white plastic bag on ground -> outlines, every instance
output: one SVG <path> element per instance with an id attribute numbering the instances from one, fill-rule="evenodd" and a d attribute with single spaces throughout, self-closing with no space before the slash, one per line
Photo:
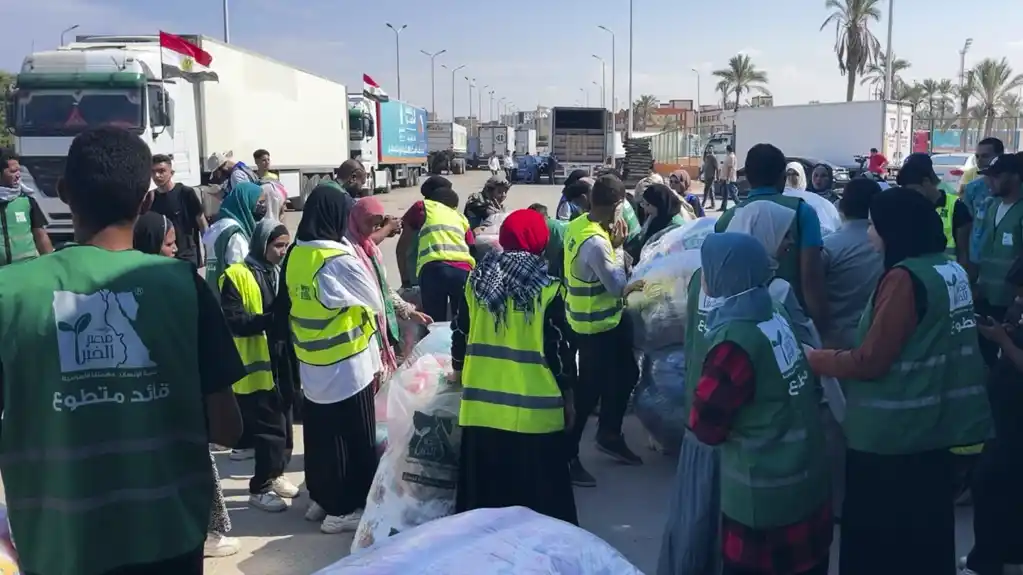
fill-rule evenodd
<path id="1" fill-rule="evenodd" d="M 821 229 L 822 235 L 828 235 L 838 230 L 841 225 L 841 217 L 836 207 L 830 202 L 816 193 L 790 188 L 785 188 L 783 195 L 802 199 L 811 207 L 815 210 L 821 225 Z"/>
<path id="2" fill-rule="evenodd" d="M 640 379 L 633 393 L 633 404 L 634 412 L 654 442 L 654 447 L 666 454 L 677 454 L 681 444 L 688 418 L 685 394 L 685 355 L 682 347 L 673 347 L 645 353 L 641 361 L 641 374 Z"/>
<path id="3" fill-rule="evenodd" d="M 386 409 L 381 418 L 379 401 L 377 405 L 378 421 L 386 421 L 387 445 L 374 478 L 366 504 L 351 547 L 352 552 L 372 547 L 392 535 L 451 514 L 454 510 L 461 430 L 457 423 L 462 389 L 449 383 L 446 378 L 451 372 L 451 359 L 448 351 L 442 353 L 426 353 L 419 348 L 440 347 L 438 340 L 446 333 L 448 350 L 450 346 L 450 329 L 442 329 L 427 336 L 413 352 L 414 357 L 404 363 L 387 382 L 378 397 L 387 396 Z"/>
<path id="4" fill-rule="evenodd" d="M 521 506 L 498 509 L 480 509 L 448 517 L 392 537 L 374 549 L 347 557 L 313 575 L 644 575 L 616 550 L 595 535 L 572 525 L 534 512 Z"/>

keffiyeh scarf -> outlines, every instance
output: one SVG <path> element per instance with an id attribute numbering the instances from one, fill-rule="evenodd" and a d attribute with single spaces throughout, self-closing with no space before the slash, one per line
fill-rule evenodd
<path id="1" fill-rule="evenodd" d="M 508 251 L 506 252 L 491 252 L 480 261 L 470 275 L 469 280 L 474 297 L 495 317 L 495 328 L 505 321 L 507 303 L 510 298 L 516 310 L 523 311 L 529 316 L 534 310 L 542 290 L 557 280 L 548 274 L 547 263 L 542 256 L 523 251 Z"/>

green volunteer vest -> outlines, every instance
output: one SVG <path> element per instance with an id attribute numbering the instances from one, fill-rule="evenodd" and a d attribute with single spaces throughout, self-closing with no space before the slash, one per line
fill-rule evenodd
<path id="1" fill-rule="evenodd" d="M 251 336 L 235 336 L 233 340 L 246 371 L 246 376 L 231 386 L 235 394 L 245 395 L 261 391 L 268 391 L 274 388 L 273 373 L 268 340 L 266 332 Z M 236 263 L 229 266 L 220 277 L 219 286 L 222 290 L 225 279 L 229 279 L 239 294 L 246 312 L 253 315 L 263 314 L 263 298 L 259 285 L 253 273 L 245 263 Z"/>
<path id="2" fill-rule="evenodd" d="M 231 263 L 226 261 L 226 255 L 228 246 L 231 238 L 236 234 L 240 233 L 244 234 L 240 226 L 236 225 L 227 227 L 220 232 L 214 241 L 214 247 L 213 254 L 207 254 L 206 262 L 205 279 L 210 286 L 214 294 L 219 302 L 220 294 L 220 278 L 223 274 L 225 270 Z"/>
<path id="3" fill-rule="evenodd" d="M 462 397 L 458 424 L 463 427 L 483 427 L 524 434 L 543 434 L 564 431 L 564 398 L 544 356 L 544 313 L 560 290 L 560 283 L 553 283 L 542 289 L 532 313 L 517 310 L 509 298 L 505 320 L 497 325 L 494 315 L 474 296 L 471 284 L 466 283 L 465 294 L 469 312 L 470 325 L 462 375 Z"/>
<path id="4" fill-rule="evenodd" d="M 889 372 L 876 380 L 865 381 L 849 380 L 842 383 L 848 401 L 844 428 L 849 449 L 887 455 L 916 453 L 978 443 L 988 439 L 991 433 L 990 409 L 984 385 L 985 366 L 979 351 L 973 303 L 966 271 L 956 263 L 947 260 L 943 254 L 933 254 L 905 260 L 896 266 L 906 269 L 922 284 L 926 292 L 926 312 Z M 860 321 L 858 343 L 862 342 L 872 323 L 874 302 L 872 297 Z"/>
<path id="5" fill-rule="evenodd" d="M 790 230 L 794 245 L 784 255 L 779 258 L 779 265 L 776 275 L 790 283 L 800 304 L 804 306 L 806 305 L 802 291 L 800 255 L 801 235 L 798 213 L 799 207 L 803 200 L 778 193 L 751 195 L 745 200 L 729 209 L 719 218 L 715 225 L 715 232 L 726 232 L 729 223 L 734 216 L 735 210 L 755 201 L 772 201 L 797 212 L 797 216 L 793 220 Z"/>
<path id="6" fill-rule="evenodd" d="M 734 342 L 749 354 L 756 374 L 756 392 L 753 402 L 740 410 L 727 439 L 721 446 L 721 511 L 728 517 L 752 528 L 768 528 L 788 525 L 807 519 L 830 498 L 829 472 L 825 449 L 825 439 L 819 413 L 820 397 L 801 346 L 777 305 L 773 316 L 764 322 L 732 321 L 714 330 L 709 336 L 709 349 L 725 341 Z"/>
<path id="7" fill-rule="evenodd" d="M 34 258 L 39 256 L 32 233 L 31 222 L 31 203 L 28 197 L 23 194 L 5 203 L 0 214 L 3 220 L 4 241 L 5 245 L 0 252 L 0 267 L 16 262 Z"/>
<path id="8" fill-rule="evenodd" d="M 1006 277 L 1013 263 L 1023 252 L 1023 201 L 1019 201 L 1010 208 L 996 226 L 995 217 L 997 213 L 997 203 L 992 204 L 984 214 L 986 229 L 991 230 L 981 247 L 978 283 L 984 298 L 992 305 L 1006 308 L 1015 298 L 1014 288 L 1006 283 Z"/>
<path id="9" fill-rule="evenodd" d="M 131 250 L 114 252 L 88 246 L 69 246 L 45 257 L 0 270 L 0 356 L 4 371 L 4 409 L 0 447 L 0 466 L 5 486 L 10 520 L 23 571 L 55 575 L 105 572 L 127 564 L 143 564 L 179 556 L 197 548 L 204 542 L 214 490 L 196 344 L 198 329 L 196 282 L 191 264 Z"/>
<path id="10" fill-rule="evenodd" d="M 696 270 L 691 278 L 688 286 L 687 309 L 687 320 L 685 336 L 686 366 L 686 391 L 687 407 L 692 405 L 692 400 L 702 372 L 702 366 L 710 347 L 707 337 L 707 326 L 706 322 L 710 311 L 717 305 L 717 298 L 713 298 L 706 295 L 702 288 L 702 268 Z"/>
<path id="11" fill-rule="evenodd" d="M 631 241 L 638 237 L 642 230 L 642 226 L 639 222 L 638 218 L 631 204 L 627 201 L 623 202 L 622 217 L 627 226 L 627 233 L 626 242 Z"/>

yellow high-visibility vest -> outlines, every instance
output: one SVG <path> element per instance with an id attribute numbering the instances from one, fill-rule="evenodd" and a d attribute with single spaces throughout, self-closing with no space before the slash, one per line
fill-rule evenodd
<path id="1" fill-rule="evenodd" d="M 528 315 L 508 302 L 506 316 L 500 324 L 496 324 L 494 315 L 476 299 L 470 284 L 466 284 L 466 300 L 468 304 L 470 325 L 462 374 L 463 390 L 458 422 L 462 426 L 483 427 L 528 434 L 552 433 L 564 430 L 564 399 L 544 356 L 544 313 L 559 291 L 561 285 L 555 282 L 542 290 L 533 312 Z"/>
<path id="2" fill-rule="evenodd" d="M 956 251 L 956 244 L 953 227 L 953 219 L 955 203 L 958 197 L 951 185 L 943 182 L 939 185 L 939 189 L 945 194 L 945 202 L 944 206 L 935 207 L 942 220 L 944 234 L 946 238 L 946 253 L 951 259 L 955 259 Z"/>
<path id="3" fill-rule="evenodd" d="M 265 332 L 257 335 L 242 337 L 236 335 L 233 339 L 247 374 L 244 378 L 234 383 L 232 387 L 235 394 L 244 395 L 273 389 L 274 384 L 268 340 Z M 240 294 L 244 310 L 249 313 L 258 315 L 263 313 L 263 302 L 261 290 L 252 271 L 243 263 L 236 263 L 229 266 L 219 278 L 219 286 L 222 293 L 224 281 L 228 278 Z"/>
<path id="4" fill-rule="evenodd" d="M 600 281 L 584 281 L 575 276 L 573 263 L 583 242 L 594 236 L 600 236 L 610 242 L 610 238 L 606 230 L 598 223 L 582 215 L 569 223 L 565 232 L 564 245 L 564 273 L 567 292 L 566 298 L 567 318 L 570 327 L 578 334 L 593 334 L 606 332 L 618 325 L 622 317 L 623 305 L 622 298 L 609 294 Z M 612 258 L 616 257 L 612 250 Z"/>
<path id="5" fill-rule="evenodd" d="M 423 200 L 425 212 L 425 222 L 419 233 L 416 272 L 417 276 L 421 273 L 422 267 L 427 263 L 435 261 L 475 263 L 465 239 L 469 224 L 465 216 L 443 204 L 432 200 Z"/>
<path id="6" fill-rule="evenodd" d="M 355 306 L 336 309 L 327 308 L 319 301 L 317 274 L 326 263 L 337 257 L 356 257 L 353 253 L 340 249 L 296 245 L 292 249 L 288 258 L 286 277 L 291 304 L 290 319 L 294 348 L 298 359 L 308 365 L 321 366 L 332 365 L 349 358 L 367 349 L 371 343 L 376 330 L 375 314 L 367 307 Z"/>

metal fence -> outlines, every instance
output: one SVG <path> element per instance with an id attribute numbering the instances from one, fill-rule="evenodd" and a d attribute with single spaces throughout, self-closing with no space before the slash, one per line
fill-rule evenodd
<path id="1" fill-rule="evenodd" d="M 707 140 L 707 136 L 697 133 L 695 129 L 674 129 L 647 137 L 651 143 L 651 151 L 655 162 L 667 164 L 684 164 L 688 158 L 694 157 L 699 158 L 702 154 L 702 150 Z"/>
<path id="2" fill-rule="evenodd" d="M 914 152 L 950 153 L 957 152 L 969 152 L 975 150 L 977 143 L 986 137 L 996 137 L 1003 142 L 1007 151 L 1021 151 L 1021 131 L 1023 131 L 1023 120 L 1017 116 L 1011 117 L 995 117 L 991 123 L 990 130 L 985 131 L 985 121 L 981 119 L 970 120 L 965 129 L 948 127 L 955 119 L 939 119 L 917 118 L 914 122 L 915 129 L 913 147 Z"/>

